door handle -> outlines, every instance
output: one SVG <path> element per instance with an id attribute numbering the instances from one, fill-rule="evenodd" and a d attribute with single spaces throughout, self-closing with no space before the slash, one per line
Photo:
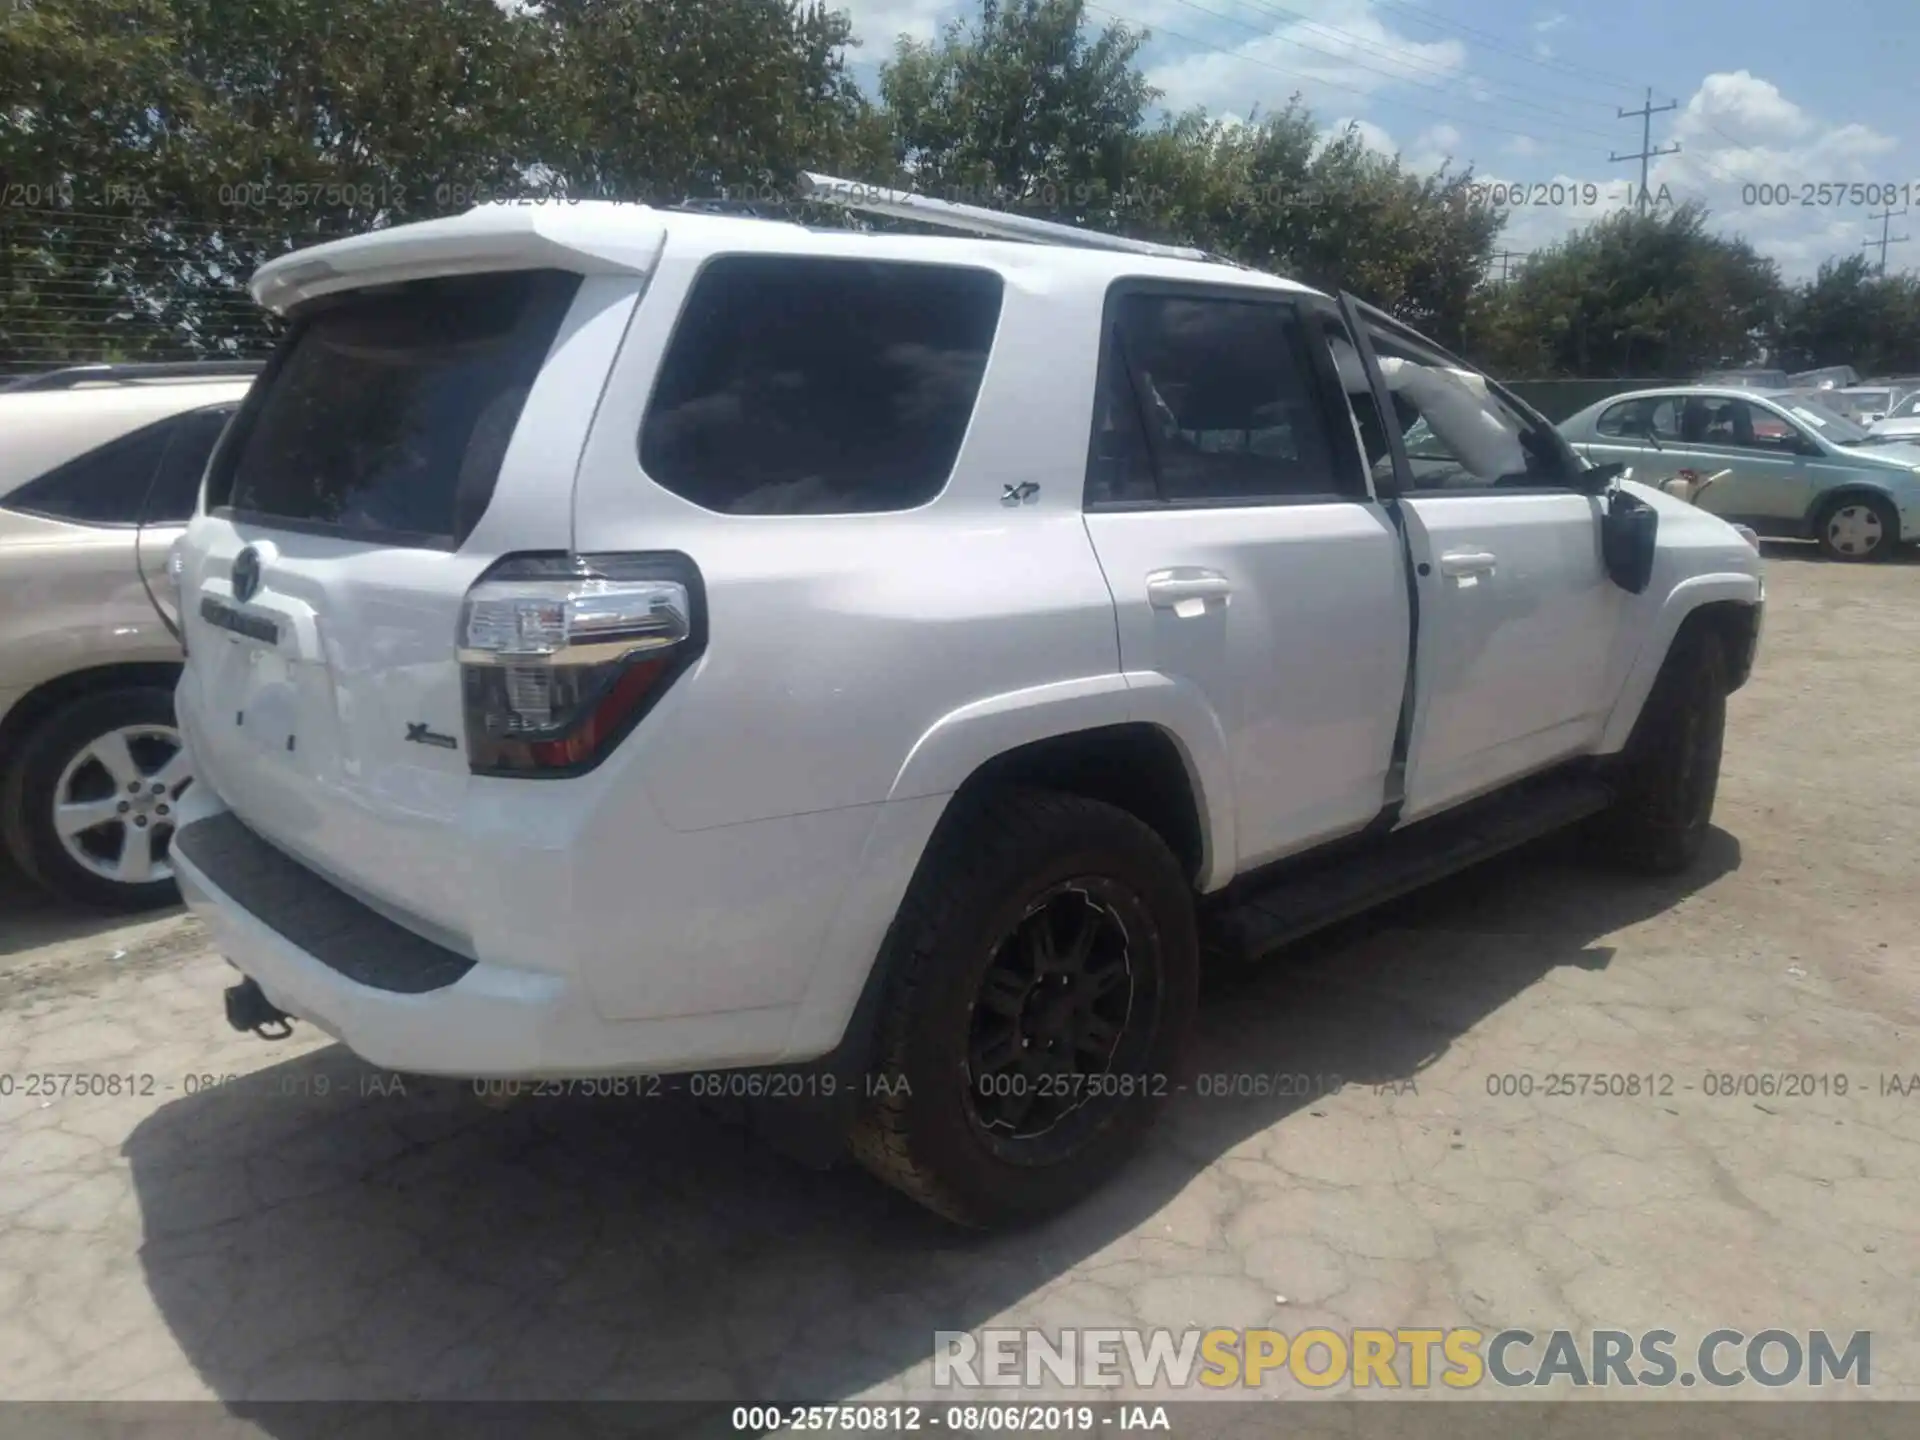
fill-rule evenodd
<path id="1" fill-rule="evenodd" d="M 1226 600 L 1231 594 L 1231 583 L 1224 574 L 1212 569 L 1184 569 L 1154 571 L 1145 578 L 1149 602 L 1154 608 L 1178 610 L 1188 602 L 1199 601 L 1204 609 L 1204 602 L 1215 599 Z"/>
<path id="2" fill-rule="evenodd" d="M 1491 552 L 1447 552 L 1441 556 L 1440 564 L 1443 575 L 1456 577 L 1475 576 L 1494 573 L 1496 558 Z"/>

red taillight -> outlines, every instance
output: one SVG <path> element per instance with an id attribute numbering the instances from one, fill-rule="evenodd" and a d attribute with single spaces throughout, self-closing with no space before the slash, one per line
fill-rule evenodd
<path id="1" fill-rule="evenodd" d="M 617 678 L 612 687 L 570 735 L 562 739 L 528 742 L 532 760 L 542 768 L 578 767 L 590 761 L 611 738 L 624 732 L 625 723 L 665 674 L 670 663 L 664 658 L 650 658 L 635 663 Z"/>
<path id="2" fill-rule="evenodd" d="M 473 585 L 463 606 L 458 641 L 470 768 L 481 774 L 555 776 L 579 773 L 604 759 L 705 643 L 702 594 L 698 572 L 683 555 L 514 556 L 497 563 Z"/>

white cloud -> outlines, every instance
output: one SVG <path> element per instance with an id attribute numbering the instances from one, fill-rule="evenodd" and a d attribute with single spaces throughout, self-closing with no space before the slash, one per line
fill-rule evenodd
<path id="1" fill-rule="evenodd" d="M 1324 146 L 1342 137 L 1350 126 L 1356 131 L 1365 149 L 1390 158 L 1399 153 L 1399 147 L 1388 132 L 1378 124 L 1354 117 L 1340 117 L 1319 132 L 1320 145 Z"/>
<path id="2" fill-rule="evenodd" d="M 1557 49 L 1546 41 L 1545 37 L 1566 24 L 1569 18 L 1565 13 L 1552 12 L 1532 22 L 1529 28 L 1536 37 L 1533 43 L 1533 53 L 1537 59 L 1552 59 L 1557 55 Z"/>
<path id="3" fill-rule="evenodd" d="M 1675 127 L 1676 133 L 1711 132 L 1716 127 L 1766 139 L 1789 140 L 1804 136 L 1815 128 L 1815 123 L 1805 110 L 1785 97 L 1777 86 L 1744 70 L 1709 74 L 1681 112 Z"/>
<path id="4" fill-rule="evenodd" d="M 1828 121 L 1793 101 L 1771 81 L 1741 71 L 1708 75 L 1675 113 L 1667 135 L 1654 128 L 1654 144 L 1680 143 L 1681 153 L 1659 157 L 1650 165 L 1649 186 L 1658 202 L 1704 202 L 1718 233 L 1744 236 L 1761 253 L 1777 261 L 1789 280 L 1810 276 L 1824 259 L 1858 253 L 1862 241 L 1880 233 L 1865 217 L 1880 198 L 1863 189 L 1856 205 L 1841 193 L 1848 184 L 1899 183 L 1908 177 L 1896 164 L 1899 142 L 1865 124 Z M 1598 217 L 1631 206 L 1638 181 L 1637 165 L 1623 164 L 1592 176 L 1526 174 L 1530 199 L 1540 197 L 1545 182 L 1547 204 L 1510 207 L 1501 244 L 1515 251 L 1537 250 Z M 1540 146 L 1518 138 L 1502 148 L 1511 155 L 1533 156 Z M 1800 204 L 1806 186 L 1817 203 L 1823 183 L 1840 205 Z M 1499 184 L 1505 177 L 1493 170 L 1475 174 L 1476 183 Z M 1787 203 L 1758 204 L 1762 192 Z M 1587 204 L 1588 186 L 1598 193 L 1597 203 Z M 1891 253 L 1890 267 L 1900 264 L 1899 252 Z"/>
<path id="5" fill-rule="evenodd" d="M 854 54 L 864 60 L 875 61 L 891 58 L 897 37 L 903 36 L 923 42 L 936 39 L 948 22 L 962 13 L 962 9 L 950 0 L 842 0 L 834 7 L 849 12 L 854 35 L 862 43 Z M 1092 20 L 1099 22 L 1103 17 L 1092 16 Z"/>
<path id="6" fill-rule="evenodd" d="M 1907 180 L 1896 139 L 1865 124 L 1827 122 L 1788 98 L 1775 84 L 1744 71 L 1709 75 L 1677 115 L 1672 134 L 1682 151 L 1652 163 L 1650 185 L 1667 185 L 1676 200 L 1696 199 L 1710 207 L 1718 230 L 1741 234 L 1795 278 L 1812 273 L 1823 259 L 1855 253 L 1873 228 L 1866 216 L 1886 203 L 1875 187 Z"/>
<path id="7" fill-rule="evenodd" d="M 1463 136 L 1457 128 L 1449 124 L 1435 124 L 1421 131 L 1415 138 L 1405 157 L 1407 165 L 1418 173 L 1428 173 L 1459 160 Z"/>
<path id="8" fill-rule="evenodd" d="M 1353 95 L 1369 96 L 1408 80 L 1428 84 L 1460 79 L 1467 53 L 1460 41 L 1420 42 L 1392 31 L 1371 9 L 1370 0 L 1302 0 L 1296 11 L 1310 15 L 1312 22 L 1288 21 L 1258 35 L 1249 34 L 1245 23 L 1223 28 L 1173 0 L 1138 0 L 1124 12 L 1130 20 L 1153 27 L 1163 18 L 1173 31 L 1216 48 L 1197 48 L 1148 70 L 1149 81 L 1164 92 L 1163 105 L 1177 111 L 1197 104 L 1215 112 L 1244 112 L 1254 103 L 1276 110 L 1296 91 L 1314 108 L 1353 104 Z M 1236 10 L 1236 18 L 1249 24 L 1266 11 Z"/>

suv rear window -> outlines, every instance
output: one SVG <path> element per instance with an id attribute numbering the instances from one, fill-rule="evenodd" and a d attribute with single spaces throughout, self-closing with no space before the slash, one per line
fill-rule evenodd
<path id="1" fill-rule="evenodd" d="M 236 424 L 209 489 L 209 506 L 287 526 L 455 547 L 486 509 L 506 447 L 525 401 L 580 282 L 577 275 L 555 271 L 522 271 L 437 279 L 357 291 L 296 315 L 294 328 Z"/>
<path id="2" fill-rule="evenodd" d="M 866 513 L 909 509 L 932 499 L 945 486 L 968 428 L 1000 314 L 1003 282 L 992 272 L 959 267 L 832 258 L 731 256 L 713 260 L 698 277 L 673 334 L 640 434 L 640 462 L 647 474 L 674 494 L 712 511 L 750 515 Z"/>

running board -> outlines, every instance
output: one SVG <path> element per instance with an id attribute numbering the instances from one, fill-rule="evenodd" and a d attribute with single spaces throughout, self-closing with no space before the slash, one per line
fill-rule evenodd
<path id="1" fill-rule="evenodd" d="M 1232 885 L 1202 918 L 1206 948 L 1245 960 L 1257 959 L 1294 940 L 1565 827 L 1605 809 L 1614 796 L 1605 781 L 1586 773 L 1552 773 L 1363 843 L 1340 844 Z"/>

